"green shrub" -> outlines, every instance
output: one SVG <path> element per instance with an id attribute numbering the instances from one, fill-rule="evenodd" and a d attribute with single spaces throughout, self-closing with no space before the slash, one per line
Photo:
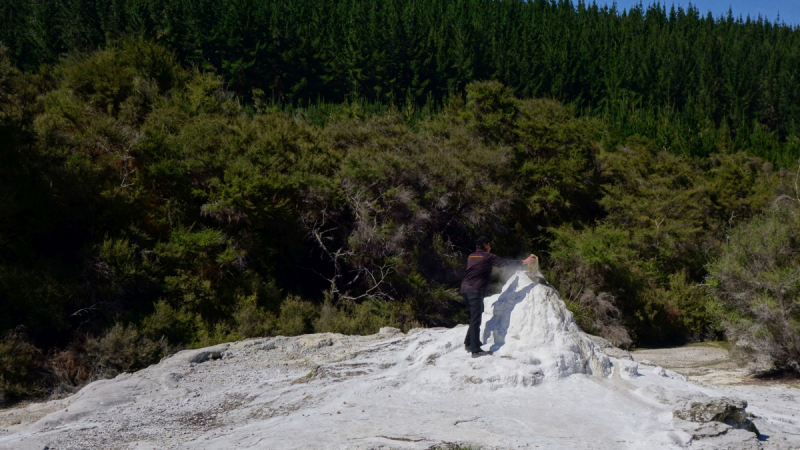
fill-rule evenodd
<path id="1" fill-rule="evenodd" d="M 166 338 L 152 339 L 139 332 L 133 324 L 116 323 L 100 337 L 87 337 L 79 334 L 65 349 L 53 353 L 46 362 L 47 380 L 51 393 L 57 395 L 68 395 L 87 383 L 100 379 L 113 377 L 124 372 L 134 372 L 155 363 L 176 349 L 169 346 Z"/>
<path id="2" fill-rule="evenodd" d="M 28 341 L 21 330 L 21 329 L 7 331 L 0 343 L 0 405 L 23 398 L 36 396 L 41 394 L 46 390 L 43 378 L 43 365 L 45 358 L 41 351 Z"/>
<path id="3" fill-rule="evenodd" d="M 715 155 L 701 165 L 689 158 L 654 150 L 649 142 L 630 138 L 625 144 L 612 150 L 605 150 L 598 155 L 602 196 L 597 200 L 606 215 L 597 223 L 564 225 L 549 229 L 553 236 L 550 246 L 553 283 L 561 290 L 580 325 L 614 341 L 625 342 L 624 327 L 632 340 L 643 345 L 674 345 L 695 340 L 720 337 L 719 323 L 709 308 L 709 298 L 705 290 L 696 286 L 702 284 L 708 258 L 718 253 L 724 243 L 725 228 L 732 221 L 752 216 L 766 206 L 771 195 L 785 188 L 788 177 L 756 159 L 742 154 Z"/>
<path id="4" fill-rule="evenodd" d="M 319 316 L 314 323 L 314 332 L 329 332 L 347 334 L 367 335 L 377 333 L 381 327 L 389 326 L 399 328 L 403 328 L 402 318 L 409 317 L 409 305 L 372 298 L 369 298 L 358 303 L 352 300 L 341 300 L 338 306 L 334 306 L 330 300 L 326 301 L 321 307 Z"/>
<path id="5" fill-rule="evenodd" d="M 194 314 L 185 310 L 177 310 L 161 299 L 155 305 L 155 311 L 150 315 L 146 317 L 142 320 L 142 330 L 143 334 L 152 340 L 158 340 L 164 337 L 170 342 L 175 344 L 192 342 L 195 338 L 197 329 L 197 316 Z"/>
<path id="6" fill-rule="evenodd" d="M 131 324 L 124 325 L 117 323 L 101 337 L 87 339 L 85 346 L 85 360 L 92 372 L 89 380 L 113 377 L 122 372 L 131 372 L 139 370 L 157 362 L 169 353 L 170 348 L 165 338 L 154 340 L 139 333 L 136 327 Z"/>
<path id="7" fill-rule="evenodd" d="M 714 308 L 714 299 L 710 294 L 707 287 L 701 284 L 691 282 L 686 272 L 682 271 L 670 276 L 668 290 L 671 301 L 675 306 L 677 316 L 677 335 L 681 338 L 691 341 L 714 341 L 721 340 L 724 336 L 724 331 Z"/>
<path id="8" fill-rule="evenodd" d="M 783 199 L 766 213 L 736 227 L 731 232 L 729 240 L 720 256 L 710 264 L 708 282 L 722 318 L 728 338 L 772 358 L 778 368 L 790 368 L 800 373 L 800 210 L 796 203 L 799 199 Z"/>
<path id="9" fill-rule="evenodd" d="M 627 246 L 627 233 L 609 224 L 605 224 L 592 228 L 577 230 L 568 226 L 552 230 L 555 237 L 550 257 L 549 266 L 546 270 L 548 277 L 560 293 L 577 324 L 587 332 L 601 336 L 618 346 L 626 347 L 633 343 L 628 330 L 631 311 L 616 298 L 623 293 L 617 290 L 621 287 L 628 291 L 636 288 L 640 282 L 636 273 L 631 271 L 631 260 L 634 254 Z M 618 283 L 608 283 L 613 277 Z"/>
<path id="10" fill-rule="evenodd" d="M 190 348 L 201 348 L 215 345 L 223 343 L 235 341 L 241 338 L 232 323 L 226 320 L 217 320 L 213 322 L 206 322 L 197 317 L 196 329 L 197 331 L 193 340 L 188 344 Z"/>
<path id="11" fill-rule="evenodd" d="M 237 306 L 233 316 L 237 326 L 237 332 L 241 339 L 253 337 L 269 336 L 276 330 L 278 320 L 275 314 L 258 305 L 258 297 L 254 295 L 240 297 L 237 303 Z"/>
<path id="12" fill-rule="evenodd" d="M 314 321 L 319 315 L 319 310 L 313 303 L 302 300 L 298 297 L 294 296 L 289 296 L 282 303 L 280 309 L 280 314 L 278 318 L 276 333 L 280 335 L 289 336 L 294 336 L 314 332 Z"/>

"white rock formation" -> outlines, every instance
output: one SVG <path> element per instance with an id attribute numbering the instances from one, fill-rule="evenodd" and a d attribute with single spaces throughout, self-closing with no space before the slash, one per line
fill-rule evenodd
<path id="1" fill-rule="evenodd" d="M 634 379 L 640 375 L 638 371 L 639 366 L 637 362 L 626 360 L 617 360 L 614 365 L 618 368 L 618 372 L 621 377 L 627 380 Z"/>
<path id="2" fill-rule="evenodd" d="M 592 374 L 606 376 L 611 374 L 611 362 L 598 346 L 578 327 L 563 301 L 551 286 L 535 282 L 523 271 L 518 271 L 507 281 L 500 294 L 488 297 L 484 301 L 484 314 L 481 333 L 484 343 L 499 355 L 507 355 L 527 363 L 540 365 L 546 378 L 561 378 L 574 374 Z"/>
<path id="3" fill-rule="evenodd" d="M 71 397 L 23 409 L 0 412 L 0 448 L 17 450 L 121 448 L 154 449 L 327 449 L 446 448 L 454 444 L 484 448 L 612 449 L 708 448 L 762 448 L 755 433 L 718 422 L 695 423 L 673 415 L 675 409 L 720 398 L 720 393 L 650 369 L 638 372 L 638 364 L 627 359 L 610 359 L 578 329 L 555 290 L 518 273 L 506 286 L 502 294 L 488 299 L 484 330 L 489 345 L 498 351 L 495 356 L 473 359 L 462 347 L 466 328 L 397 330 L 386 327 L 371 337 L 328 334 L 254 339 L 178 353 L 142 371 L 92 383 Z M 759 403 L 790 412 L 796 403 L 781 390 Z M 788 425 L 789 413 L 755 409 L 758 416 L 772 413 L 789 438 L 800 434 L 800 427 Z M 755 425 L 766 434 L 774 433 L 775 424 L 754 418 Z"/>

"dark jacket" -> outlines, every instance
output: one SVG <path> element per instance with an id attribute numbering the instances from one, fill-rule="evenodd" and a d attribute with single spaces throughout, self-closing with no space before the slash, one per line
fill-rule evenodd
<path id="1" fill-rule="evenodd" d="M 462 283 L 460 291 L 462 294 L 471 293 L 478 293 L 484 296 L 488 290 L 492 268 L 497 267 L 511 265 L 522 265 L 522 261 L 518 260 L 510 260 L 504 259 L 480 249 L 469 255 L 467 263 L 466 273 Z"/>

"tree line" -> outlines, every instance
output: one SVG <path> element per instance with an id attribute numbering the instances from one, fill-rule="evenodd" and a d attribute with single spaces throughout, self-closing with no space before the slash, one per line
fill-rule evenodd
<path id="1" fill-rule="evenodd" d="M 371 333 L 382 327 L 451 326 L 466 319 L 457 290 L 475 235 L 492 235 L 496 252 L 509 256 L 535 251 L 581 327 L 621 345 L 672 345 L 704 339 L 733 338 L 772 356 L 779 368 L 797 368 L 800 331 L 797 154 L 794 132 L 793 29 L 768 23 L 702 18 L 691 10 L 669 14 L 656 7 L 624 14 L 579 4 L 538 2 L 381 3 L 336 3 L 324 12 L 313 3 L 208 3 L 61 3 L 4 1 L 0 59 L 0 207 L 0 401 L 70 391 L 88 381 L 144 367 L 173 351 L 255 336 L 316 332 Z M 392 4 L 403 21 L 439 31 L 418 49 L 419 64 L 391 57 L 402 45 L 366 47 L 369 33 L 359 28 L 385 17 Z M 591 57 L 574 49 L 601 45 L 602 27 L 611 24 L 631 26 L 616 42 L 631 51 L 658 37 L 676 59 L 661 59 L 661 50 L 619 59 L 620 98 L 587 73 L 605 77 L 611 46 Z M 564 45 L 476 52 L 487 45 L 511 11 L 524 11 L 537 27 L 536 39 L 565 39 Z M 707 59 L 707 50 L 669 40 L 690 35 L 732 45 L 743 52 L 722 69 L 723 53 Z M 255 30 L 272 30 L 252 59 L 243 58 L 245 23 Z M 519 79 L 497 69 L 500 54 L 509 67 L 541 67 Z M 314 34 L 315 22 L 350 32 L 346 46 L 335 32 Z M 466 32 L 458 60 L 449 35 Z M 391 34 L 390 22 L 377 22 L 373 36 Z M 527 66 L 520 62 L 528 51 L 551 55 L 545 61 L 532 56 Z M 688 58 L 680 70 L 658 66 Z M 589 21 L 599 34 L 578 34 Z M 347 22 L 335 14 L 365 13 Z M 219 16 L 238 7 L 250 14 Z M 399 64 L 385 69 L 379 55 Z M 588 66 L 573 67 L 579 52 Z M 272 22 L 255 12 L 273 11 Z M 698 70 L 699 60 L 717 64 Z M 131 17 L 145 17 L 134 30 Z"/>
<path id="2" fill-rule="evenodd" d="M 7 48 L 8 57 L 24 70 L 34 70 L 72 52 L 91 51 L 127 35 L 153 39 L 176 54 L 181 62 L 219 73 L 232 91 L 252 102 L 254 96 L 302 107 L 322 101 L 340 103 L 351 95 L 386 104 L 441 104 L 474 80 L 499 80 L 522 98 L 553 98 L 606 121 L 614 138 L 644 135 L 672 153 L 703 157 L 721 151 L 746 151 L 780 165 L 791 165 L 799 151 L 798 126 L 800 115 L 800 30 L 758 18 L 703 15 L 694 7 L 636 6 L 627 11 L 572 0 L 445 0 L 441 1 L 395 0 L 280 1 L 276 0 L 119 0 L 108 2 L 89 0 L 7 0 L 0 5 L 0 40 Z"/>
<path id="3" fill-rule="evenodd" d="M 7 401 L 48 392 L 67 392 L 90 380 L 144 367 L 174 350 L 257 336 L 314 332 L 373 333 L 381 327 L 452 326 L 467 319 L 458 294 L 465 259 L 479 234 L 492 236 L 498 253 L 510 256 L 532 251 L 540 255 L 547 274 L 585 331 L 602 335 L 619 345 L 663 345 L 736 336 L 767 348 L 781 368 L 796 365 L 798 328 L 797 265 L 797 173 L 745 152 L 720 152 L 704 158 L 673 154 L 645 137 L 614 138 L 610 125 L 553 99 L 519 99 L 511 88 L 495 81 L 468 83 L 464 95 L 452 95 L 440 110 L 422 111 L 360 100 L 288 109 L 269 103 L 244 104 L 216 73 L 183 66 L 172 52 L 151 41 L 129 39 L 99 51 L 73 55 L 35 71 L 22 71 L 0 52 L 0 304 L 0 390 Z"/>

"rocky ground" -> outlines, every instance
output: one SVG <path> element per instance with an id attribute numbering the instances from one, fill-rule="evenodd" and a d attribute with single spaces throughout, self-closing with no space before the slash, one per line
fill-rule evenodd
<path id="1" fill-rule="evenodd" d="M 648 350 L 626 353 L 597 338 L 594 343 L 574 325 L 571 316 L 549 286 L 534 283 L 520 276 L 516 284 L 509 282 L 501 295 L 487 298 L 486 343 L 499 351 L 491 357 L 472 359 L 463 349 L 464 328 L 399 330 L 387 328 L 372 336 L 348 336 L 329 334 L 254 339 L 197 350 L 180 352 L 145 370 L 90 384 L 70 398 L 0 412 L 0 449 L 97 449 L 362 448 L 451 448 L 456 445 L 483 448 L 613 449 L 626 448 L 800 449 L 800 427 L 796 421 L 798 388 L 789 383 L 749 384 L 745 373 L 738 384 L 713 385 L 712 371 L 739 371 L 718 348 L 689 347 L 682 350 Z"/>
<path id="2" fill-rule="evenodd" d="M 712 388 L 724 396 L 746 399 L 748 403 L 747 411 L 753 416 L 752 421 L 756 424 L 761 435 L 762 448 L 800 448 L 800 379 L 790 377 L 762 378 L 753 375 L 756 370 L 763 370 L 763 364 L 756 364 L 742 356 L 733 357 L 725 344 L 714 342 L 710 342 L 675 348 L 638 350 L 631 352 L 632 357 L 640 364 L 648 361 L 686 376 L 690 382 Z"/>

